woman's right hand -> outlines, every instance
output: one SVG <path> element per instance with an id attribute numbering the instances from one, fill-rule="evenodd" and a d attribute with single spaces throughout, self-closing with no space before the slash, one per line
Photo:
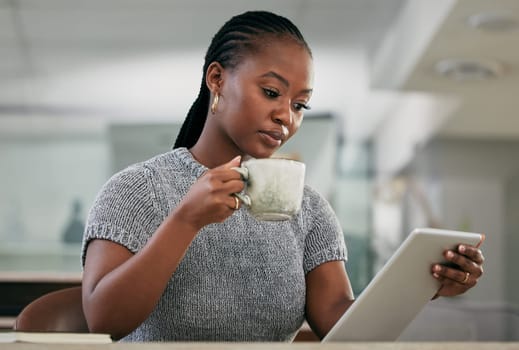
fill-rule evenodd
<path id="1" fill-rule="evenodd" d="M 178 205 L 173 214 L 177 219 L 182 221 L 189 225 L 198 231 L 205 226 L 212 223 L 222 222 L 235 212 L 236 200 L 232 194 L 242 191 L 244 187 L 244 183 L 239 173 L 231 168 L 240 166 L 241 157 L 237 156 L 233 160 L 218 167 L 209 170 L 202 175 L 189 190 L 187 194 Z"/>

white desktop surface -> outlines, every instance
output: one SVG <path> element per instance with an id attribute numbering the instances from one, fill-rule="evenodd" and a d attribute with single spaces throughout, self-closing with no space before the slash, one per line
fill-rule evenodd
<path id="1" fill-rule="evenodd" d="M 175 350 L 236 350 L 240 349 L 255 350 L 283 350 L 288 349 L 311 350 L 315 349 L 330 350 L 515 350 L 519 349 L 519 343 L 471 342 L 430 342 L 408 343 L 404 342 L 382 343 L 325 343 L 310 343 L 312 342 L 293 343 L 200 343 L 195 342 L 191 343 L 118 343 L 94 345 L 42 344 L 15 343 L 5 344 L 1 344 L 2 350 L 45 350 L 50 349 L 65 350 L 110 349 L 116 350 L 120 349 L 137 350 L 143 349 L 160 350 L 170 349 Z"/>

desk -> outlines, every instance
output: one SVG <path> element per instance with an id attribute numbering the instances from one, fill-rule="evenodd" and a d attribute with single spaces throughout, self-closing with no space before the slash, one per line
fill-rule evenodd
<path id="1" fill-rule="evenodd" d="M 68 272 L 46 271 L 0 271 L 0 283 L 44 283 L 67 284 L 71 284 L 75 285 L 81 283 L 82 276 L 81 272 Z"/>
<path id="2" fill-rule="evenodd" d="M 30 302 L 44 294 L 55 290 L 81 284 L 81 264 L 80 260 L 81 244 L 65 244 L 61 242 L 43 242 L 33 241 L 7 242 L 0 243 L 0 329 L 10 329 L 15 316 Z"/>
<path id="3" fill-rule="evenodd" d="M 80 285 L 82 276 L 80 272 L 27 271 L 23 272 L 13 271 L 0 271 L 0 294 L 2 297 L 0 300 L 0 329 L 11 329 L 16 316 L 27 304 L 44 294 L 59 289 Z"/>
<path id="4" fill-rule="evenodd" d="M 519 350 L 519 343 L 507 343 L 443 342 L 428 342 L 412 343 L 398 342 L 396 343 L 329 343 L 325 344 L 315 343 L 202 343 L 118 343 L 98 345 L 75 345 L 27 344 L 21 343 L 5 344 L 1 344 L 2 350 L 83 350 L 109 349 L 114 350 L 165 350 L 167 349 L 176 350 L 286 350 L 294 349 L 301 350 L 311 350 L 315 349 L 324 350 Z"/>

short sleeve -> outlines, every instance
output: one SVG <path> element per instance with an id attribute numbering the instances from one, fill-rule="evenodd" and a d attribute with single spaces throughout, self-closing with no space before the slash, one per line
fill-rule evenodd
<path id="1" fill-rule="evenodd" d="M 321 264 L 330 261 L 347 261 L 347 251 L 343 233 L 338 219 L 330 205 L 320 194 L 307 186 L 305 189 L 305 199 L 303 203 L 303 219 L 308 230 L 305 240 L 304 263 L 304 272 L 306 274 Z"/>
<path id="2" fill-rule="evenodd" d="M 89 213 L 85 227 L 81 258 L 84 266 L 87 246 L 90 241 L 96 239 L 106 239 L 122 245 L 134 253 L 140 250 L 159 226 L 163 218 L 156 205 L 156 195 L 150 180 L 150 170 L 141 166 L 132 166 L 114 175 L 102 188 L 98 194 Z"/>

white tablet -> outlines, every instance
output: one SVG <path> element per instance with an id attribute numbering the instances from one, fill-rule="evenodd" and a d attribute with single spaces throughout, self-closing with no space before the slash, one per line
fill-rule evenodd
<path id="1" fill-rule="evenodd" d="M 420 228 L 413 231 L 406 239 L 368 285 L 360 295 L 323 339 L 322 342 L 345 341 L 395 341 L 426 304 L 435 294 L 439 287 L 438 281 L 431 276 L 431 268 L 434 263 L 445 261 L 442 254 L 447 249 L 451 249 L 460 243 L 479 246 L 484 240 L 484 234 L 425 228 Z"/>

